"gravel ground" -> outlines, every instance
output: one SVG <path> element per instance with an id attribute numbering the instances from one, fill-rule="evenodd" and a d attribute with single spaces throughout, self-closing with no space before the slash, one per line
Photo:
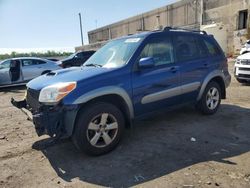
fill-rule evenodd
<path id="1" fill-rule="evenodd" d="M 63 140 L 56 144 L 48 146 L 50 139 L 46 136 L 38 137 L 31 122 L 27 121 L 25 115 L 19 110 L 12 107 L 9 101 L 11 97 L 21 98 L 24 94 L 24 87 L 0 89 L 0 187 L 91 187 L 95 186 L 116 187 L 127 187 L 131 186 L 146 187 L 240 187 L 250 187 L 250 85 L 241 85 L 233 78 L 232 82 L 227 91 L 227 99 L 223 101 L 220 110 L 213 116 L 204 116 L 195 111 L 193 107 L 187 107 L 169 112 L 162 112 L 145 120 L 137 121 L 132 130 L 127 130 L 121 143 L 116 150 L 106 155 L 98 157 L 89 157 L 77 151 L 70 140 Z M 230 69 L 232 73 L 233 62 L 230 62 Z"/>

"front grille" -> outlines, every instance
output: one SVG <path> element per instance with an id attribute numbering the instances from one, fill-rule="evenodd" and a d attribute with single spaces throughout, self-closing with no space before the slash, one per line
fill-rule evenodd
<path id="1" fill-rule="evenodd" d="M 239 74 L 238 77 L 246 78 L 250 78 L 250 75 L 244 74 Z"/>
<path id="2" fill-rule="evenodd" d="M 250 60 L 242 60 L 240 61 L 242 65 L 250 65 Z"/>
<path id="3" fill-rule="evenodd" d="M 250 71 L 250 68 L 239 68 L 239 70 L 246 71 Z"/>
<path id="4" fill-rule="evenodd" d="M 37 112 L 40 106 L 39 101 L 39 97 L 40 91 L 38 90 L 36 90 L 28 88 L 27 90 L 27 94 L 26 98 L 28 107 L 31 111 L 32 113 Z"/>

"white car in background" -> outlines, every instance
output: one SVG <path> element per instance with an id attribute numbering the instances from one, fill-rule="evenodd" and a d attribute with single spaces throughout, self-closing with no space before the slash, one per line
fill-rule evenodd
<path id="1" fill-rule="evenodd" d="M 246 40 L 248 41 L 244 44 L 244 48 L 243 46 L 240 52 L 241 55 L 247 53 L 249 53 L 250 51 L 250 40 Z"/>
<path id="2" fill-rule="evenodd" d="M 11 86 L 16 85 L 24 85 L 29 81 L 39 76 L 50 72 L 54 70 L 60 69 L 62 68 L 55 63 L 55 62 L 45 59 L 38 58 L 32 57 L 23 57 L 21 58 L 14 58 L 5 60 L 1 62 L 0 63 L 0 88 L 3 87 Z"/>
<path id="3" fill-rule="evenodd" d="M 238 56 L 236 60 L 235 65 L 234 74 L 238 82 L 243 83 L 245 83 L 250 82 L 250 53 L 245 53 L 245 54 Z"/>

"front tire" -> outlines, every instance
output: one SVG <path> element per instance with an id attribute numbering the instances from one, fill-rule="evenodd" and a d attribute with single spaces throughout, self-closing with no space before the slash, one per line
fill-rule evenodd
<path id="1" fill-rule="evenodd" d="M 211 81 L 207 86 L 202 96 L 202 97 L 198 103 L 198 108 L 203 114 L 207 115 L 211 115 L 215 113 L 218 109 L 220 105 L 221 101 L 221 88 L 217 82 Z"/>
<path id="2" fill-rule="evenodd" d="M 100 103 L 95 103 L 87 106 L 80 111 L 76 122 L 75 129 L 73 134 L 72 139 L 77 148 L 85 153 L 89 155 L 101 155 L 111 151 L 117 146 L 121 138 L 122 133 L 124 129 L 124 118 L 122 112 L 115 106 L 109 103 L 99 102 Z"/>

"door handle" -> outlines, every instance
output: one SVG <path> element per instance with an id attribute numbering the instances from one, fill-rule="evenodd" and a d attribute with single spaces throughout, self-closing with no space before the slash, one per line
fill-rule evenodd
<path id="1" fill-rule="evenodd" d="M 178 71 L 178 67 L 176 66 L 172 67 L 171 66 L 170 70 L 172 73 L 176 73 Z"/>
<path id="2" fill-rule="evenodd" d="M 208 63 L 209 62 L 206 61 L 202 62 L 204 67 L 208 67 Z"/>

